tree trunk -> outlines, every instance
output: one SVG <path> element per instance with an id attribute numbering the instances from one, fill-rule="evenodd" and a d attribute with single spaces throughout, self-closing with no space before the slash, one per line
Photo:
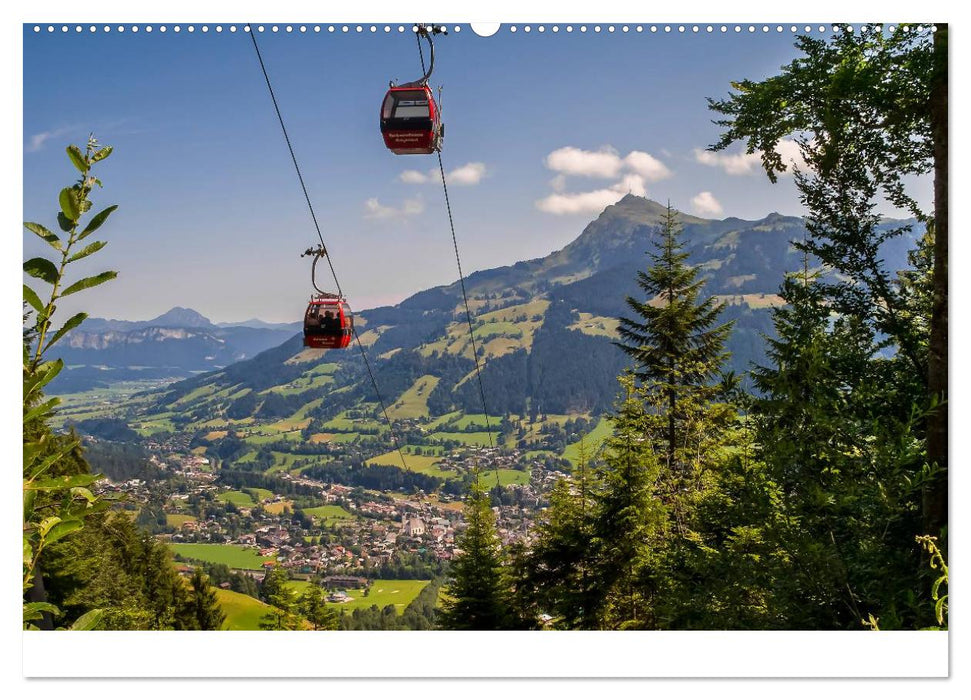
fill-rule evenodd
<path id="1" fill-rule="evenodd" d="M 925 488 L 923 495 L 923 521 L 925 533 L 939 536 L 948 519 L 948 267 L 948 24 L 939 24 L 934 35 L 934 62 L 930 102 L 930 112 L 933 140 L 934 172 L 934 241 L 933 302 L 929 344 L 928 383 L 930 398 L 938 401 L 938 407 L 928 416 L 927 433 L 927 456 L 929 464 L 936 465 L 940 470 Z M 946 553 L 945 544 L 942 540 L 941 547 Z"/>

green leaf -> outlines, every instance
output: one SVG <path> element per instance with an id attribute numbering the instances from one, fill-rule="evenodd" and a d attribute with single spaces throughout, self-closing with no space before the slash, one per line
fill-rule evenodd
<path id="1" fill-rule="evenodd" d="M 33 557 L 33 548 L 26 536 L 23 539 L 23 560 L 24 566 L 29 566 L 32 561 Z"/>
<path id="2" fill-rule="evenodd" d="M 60 404 L 60 399 L 57 397 L 53 397 L 44 403 L 32 408 L 28 413 L 24 414 L 23 421 L 25 425 L 38 418 L 45 417 L 51 413 L 56 406 Z"/>
<path id="3" fill-rule="evenodd" d="M 118 205 L 111 205 L 94 216 L 87 225 L 78 238 L 78 240 L 82 240 L 95 231 L 101 226 L 111 213 L 115 211 L 118 207 Z"/>
<path id="4" fill-rule="evenodd" d="M 75 487 L 69 490 L 72 497 L 80 497 L 85 499 L 88 503 L 92 503 L 96 501 L 98 497 L 93 494 L 89 489 L 82 487 Z"/>
<path id="5" fill-rule="evenodd" d="M 96 241 L 72 256 L 65 262 L 69 263 L 74 262 L 92 254 L 103 248 L 108 243 L 104 241 Z"/>
<path id="6" fill-rule="evenodd" d="M 38 525 L 38 530 L 41 537 L 45 537 L 52 528 L 63 520 L 57 516 L 50 516 L 41 521 Z"/>
<path id="7" fill-rule="evenodd" d="M 23 286 L 23 296 L 25 301 L 30 304 L 30 306 L 34 308 L 39 315 L 43 315 L 45 310 L 44 306 L 36 292 L 25 283 Z"/>
<path id="8" fill-rule="evenodd" d="M 81 204 L 78 192 L 72 188 L 68 187 L 61 190 L 59 197 L 59 202 L 61 210 L 66 218 L 72 222 L 76 222 L 80 216 L 81 212 Z"/>
<path id="9" fill-rule="evenodd" d="M 98 629 L 104 616 L 103 609 L 95 609 L 87 612 L 82 615 L 70 626 L 69 630 L 74 631 L 89 631 Z"/>
<path id="10" fill-rule="evenodd" d="M 66 321 L 64 325 L 59 329 L 46 345 L 43 351 L 44 353 L 54 344 L 63 337 L 66 333 L 75 328 L 79 325 L 88 317 L 87 313 L 81 312 L 76 314 Z"/>
<path id="11" fill-rule="evenodd" d="M 45 544 L 51 544 L 82 528 L 84 523 L 80 520 L 69 520 L 59 522 L 51 527 L 45 538 Z"/>
<path id="12" fill-rule="evenodd" d="M 71 285 L 63 291 L 61 297 L 66 296 L 101 284 L 117 277 L 117 272 L 113 271 L 107 271 L 91 277 L 85 278 Z"/>
<path id="13" fill-rule="evenodd" d="M 47 479 L 25 485 L 24 488 L 41 491 L 67 490 L 77 487 L 86 487 L 99 480 L 99 475 L 81 474 L 82 475 L 64 476 Z"/>
<path id="14" fill-rule="evenodd" d="M 32 222 L 24 222 L 24 227 L 31 231 L 44 240 L 58 251 L 62 250 L 61 242 L 58 236 L 42 225 Z"/>
<path id="15" fill-rule="evenodd" d="M 69 233 L 75 228 L 76 223 L 67 218 L 64 213 L 59 211 L 57 215 L 58 224 L 63 232 Z"/>
<path id="16" fill-rule="evenodd" d="M 48 612 L 54 615 L 60 615 L 60 610 L 54 605 L 47 602 L 34 602 L 23 604 L 23 617 L 24 621 L 36 620 L 41 618 L 43 612 Z"/>
<path id="17" fill-rule="evenodd" d="M 44 258 L 37 257 L 29 260 L 23 264 L 23 268 L 26 273 L 31 276 L 43 280 L 49 284 L 53 285 L 57 282 L 58 274 L 57 268 L 54 263 Z"/>
<path id="18" fill-rule="evenodd" d="M 83 174 L 84 174 L 88 171 L 89 167 L 84 158 L 84 156 L 80 150 L 76 145 L 70 145 L 65 149 L 71 161 L 78 170 Z"/>
<path id="19" fill-rule="evenodd" d="M 98 162 L 106 158 L 111 154 L 113 150 L 113 146 L 105 146 L 93 154 L 91 158 L 92 163 Z"/>
<path id="20" fill-rule="evenodd" d="M 39 365 L 33 375 L 25 382 L 24 391 L 24 398 L 25 400 L 52 380 L 63 369 L 63 361 L 60 359 L 50 362 L 46 362 Z"/>

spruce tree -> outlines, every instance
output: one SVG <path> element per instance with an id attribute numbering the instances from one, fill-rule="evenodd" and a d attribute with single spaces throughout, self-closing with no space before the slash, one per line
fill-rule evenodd
<path id="1" fill-rule="evenodd" d="M 720 430 L 733 416 L 733 411 L 714 403 L 720 389 L 716 379 L 727 356 L 725 345 L 733 323 L 717 323 L 724 306 L 711 297 L 699 301 L 704 280 L 699 279 L 697 268 L 688 265 L 676 212 L 669 203 L 655 252 L 649 253 L 651 264 L 647 270 L 638 272 L 637 283 L 643 293 L 642 299 L 627 297 L 627 305 L 637 318 L 619 318 L 620 348 L 634 360 L 634 375 L 640 383 L 639 391 L 648 405 L 646 434 L 657 452 L 663 454 L 662 465 L 668 501 L 685 491 L 699 488 L 703 461 L 717 452 Z M 674 513 L 681 522 L 684 518 L 680 504 Z"/>
<path id="2" fill-rule="evenodd" d="M 493 630 L 506 628 L 508 621 L 507 591 L 505 587 L 503 567 L 495 525 L 488 495 L 476 479 L 472 486 L 464 511 L 467 528 L 457 542 L 461 552 L 453 561 L 446 592 L 447 596 L 438 619 L 442 628 L 454 630 Z"/>
<path id="3" fill-rule="evenodd" d="M 653 627 L 648 598 L 642 585 L 645 571 L 652 555 L 652 544 L 657 544 L 657 536 L 664 528 L 664 508 L 654 494 L 659 470 L 651 445 L 646 439 L 647 419 L 645 407 L 636 394 L 634 377 L 629 372 L 620 378 L 623 395 L 615 421 L 613 434 L 608 440 L 600 486 L 595 497 L 591 546 L 595 553 L 597 565 L 593 587 L 599 593 L 598 612 L 601 626 L 608 629 Z"/>
<path id="4" fill-rule="evenodd" d="M 589 474 L 585 445 L 581 440 L 578 464 L 573 477 L 559 480 L 549 495 L 549 505 L 536 528 L 536 537 L 530 548 L 514 561 L 514 591 L 516 598 L 524 601 L 517 607 L 530 611 L 530 619 L 521 622 L 535 624 L 538 614 L 550 614 L 554 627 L 568 629 L 593 629 L 597 627 L 601 593 L 596 583 L 600 566 L 592 545 L 593 517 L 592 479 Z"/>
<path id="5" fill-rule="evenodd" d="M 209 577 L 204 574 L 201 567 L 196 567 L 191 578 L 191 585 L 193 593 L 192 606 L 199 630 L 219 630 L 225 621 L 226 617 L 219 604 L 215 589 L 211 586 Z"/>

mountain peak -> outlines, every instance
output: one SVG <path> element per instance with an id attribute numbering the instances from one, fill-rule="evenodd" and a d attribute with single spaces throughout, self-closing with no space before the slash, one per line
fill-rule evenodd
<path id="1" fill-rule="evenodd" d="M 146 323 L 151 325 L 166 327 L 199 328 L 210 328 L 214 326 L 211 321 L 194 310 L 182 307 L 175 307 Z"/>

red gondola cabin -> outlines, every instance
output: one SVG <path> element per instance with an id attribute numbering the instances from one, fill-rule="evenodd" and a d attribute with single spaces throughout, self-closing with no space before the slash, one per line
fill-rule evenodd
<path id="1" fill-rule="evenodd" d="M 393 87 L 388 90 L 381 109 L 380 125 L 385 144 L 393 153 L 401 155 L 414 154 L 430 154 L 440 150 L 444 127 L 440 120 L 440 113 L 430 87 L 423 85 L 407 87 Z"/>
<path id="2" fill-rule="evenodd" d="M 331 349 L 347 348 L 353 332 L 353 316 L 347 303 L 342 299 L 334 297 L 315 296 L 309 301 L 304 320 L 304 347 Z"/>

